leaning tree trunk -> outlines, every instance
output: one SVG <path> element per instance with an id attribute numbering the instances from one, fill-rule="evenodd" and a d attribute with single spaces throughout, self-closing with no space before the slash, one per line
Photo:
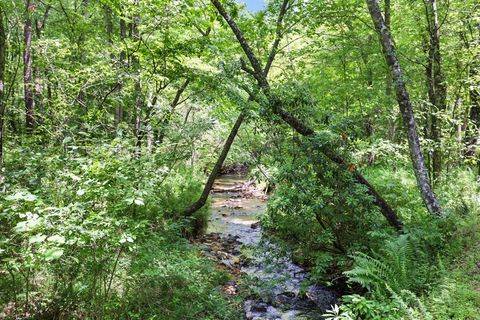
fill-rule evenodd
<path id="1" fill-rule="evenodd" d="M 265 73 L 262 69 L 259 61 L 236 23 L 227 11 L 223 7 L 219 0 L 210 0 L 228 24 L 236 37 L 250 63 L 253 70 L 244 65 L 241 67 L 247 72 L 253 76 L 257 81 L 260 88 L 267 98 L 271 107 L 271 111 L 278 116 L 300 134 L 307 137 L 312 137 L 316 135 L 315 131 L 299 119 L 285 109 L 281 101 L 278 97 L 271 93 L 270 86 Z M 398 230 L 402 230 L 402 223 L 395 212 L 374 188 L 356 169 L 353 173 L 355 180 L 366 187 L 369 194 L 373 196 L 376 205 L 378 205 L 382 213 L 390 224 Z M 329 159 L 344 169 L 350 167 L 348 163 L 332 150 L 322 149 L 321 152 Z"/>
<path id="2" fill-rule="evenodd" d="M 219 174 L 232 144 L 245 117 L 245 113 L 241 112 L 230 132 L 229 136 L 225 142 L 222 150 L 209 176 L 199 199 L 184 211 L 185 216 L 190 216 L 204 205 L 213 186 L 214 181 Z M 283 1 L 276 24 L 276 36 L 266 63 L 265 69 L 261 72 L 266 76 L 269 72 L 273 61 L 276 55 L 282 37 L 281 26 L 287 7 L 289 0 L 283 0 Z M 248 102 L 255 101 L 254 95 L 250 94 Z M 201 32 L 205 37 L 210 33 L 210 29 L 206 33 Z M 179 97 L 178 91 L 174 101 Z M 188 85 L 188 78 L 184 85 L 184 86 Z"/>
<path id="3" fill-rule="evenodd" d="M 32 79 L 32 57 L 31 53 L 32 37 L 32 20 L 31 16 L 33 11 L 34 13 L 36 6 L 29 0 L 27 0 L 26 5 L 26 16 L 24 28 L 24 53 L 23 57 L 24 65 L 24 95 L 26 115 L 26 127 L 28 131 L 33 131 L 35 123 L 34 120 L 34 95 L 33 91 L 34 87 Z"/>
<path id="4" fill-rule="evenodd" d="M 220 173 L 224 162 L 227 156 L 240 127 L 244 120 L 245 116 L 244 112 L 241 112 L 232 128 L 230 133 L 224 144 L 222 151 L 213 168 L 207 179 L 207 181 L 202 192 L 201 196 L 190 206 L 183 211 L 186 216 L 190 216 L 204 206 L 207 200 L 216 178 Z"/>
<path id="5" fill-rule="evenodd" d="M 3 164 L 3 151 L 4 131 L 4 127 L 5 107 L 6 103 L 5 98 L 5 77 L 6 55 L 6 39 L 5 28 L 3 20 L 4 16 L 4 11 L 0 6 L 0 169 Z"/>
<path id="6" fill-rule="evenodd" d="M 407 133 L 411 158 L 418 185 L 419 186 L 422 198 L 429 212 L 435 214 L 441 214 L 441 208 L 429 182 L 427 170 L 422 153 L 414 115 L 413 107 L 404 81 L 402 71 L 394 47 L 392 38 L 388 30 L 379 7 L 378 0 L 366 0 L 375 28 L 380 37 L 380 41 L 382 46 L 384 55 L 391 72 L 397 99 Z"/>
<path id="7" fill-rule="evenodd" d="M 161 126 L 159 130 L 158 136 L 155 142 L 155 145 L 158 146 L 162 144 L 166 134 L 167 128 L 174 113 L 176 108 L 180 103 L 180 99 L 183 93 L 187 87 L 190 81 L 191 80 L 187 78 L 184 82 L 178 89 L 168 111 L 166 111 L 161 122 Z"/>

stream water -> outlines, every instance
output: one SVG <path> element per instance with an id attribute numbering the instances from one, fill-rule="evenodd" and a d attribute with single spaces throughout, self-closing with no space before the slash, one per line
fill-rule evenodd
<path id="1" fill-rule="evenodd" d="M 206 236 L 229 245 L 223 247 L 225 257 L 224 264 L 231 267 L 238 262 L 238 267 L 250 280 L 251 291 L 256 293 L 251 298 L 244 302 L 245 318 L 254 320 L 269 319 L 288 320 L 299 319 L 320 319 L 325 310 L 337 301 L 336 293 L 323 286 L 315 285 L 305 285 L 308 274 L 305 270 L 291 261 L 287 253 L 283 252 L 280 247 L 262 238 L 262 231 L 258 222 L 266 207 L 265 198 L 260 191 L 253 188 L 246 188 L 246 181 L 244 177 L 236 175 L 223 175 L 216 180 L 211 196 L 212 204 L 210 208 L 211 214 Z M 239 256 L 249 256 L 248 261 L 239 260 Z"/>

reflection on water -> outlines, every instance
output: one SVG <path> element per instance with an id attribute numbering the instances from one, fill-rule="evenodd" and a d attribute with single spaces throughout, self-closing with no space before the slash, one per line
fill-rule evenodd
<path id="1" fill-rule="evenodd" d="M 244 177 L 236 175 L 224 175 L 216 180 L 211 197 L 212 203 L 210 207 L 211 216 L 209 224 L 207 229 L 207 233 L 220 233 L 234 236 L 238 236 L 238 240 L 244 244 L 249 244 L 258 243 L 261 238 L 261 231 L 258 229 L 252 229 L 251 226 L 258 221 L 260 216 L 264 211 L 266 207 L 266 201 L 258 198 L 243 198 L 239 189 L 245 181 Z"/>

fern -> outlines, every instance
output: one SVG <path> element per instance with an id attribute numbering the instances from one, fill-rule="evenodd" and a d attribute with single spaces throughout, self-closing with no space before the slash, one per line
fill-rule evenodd
<path id="1" fill-rule="evenodd" d="M 392 299 L 401 309 L 406 315 L 408 320 L 433 320 L 432 316 L 427 310 L 424 305 L 416 295 L 412 292 L 408 290 L 403 290 L 398 294 L 390 288 L 388 288 L 391 294 Z"/>
<path id="2" fill-rule="evenodd" d="M 384 297 L 390 296 L 390 291 L 399 292 L 403 290 L 412 290 L 416 291 L 426 282 L 424 278 L 430 275 L 431 263 L 422 263 L 426 258 L 422 249 L 419 249 L 417 244 L 407 235 L 402 235 L 394 240 L 387 242 L 383 250 L 379 253 L 374 253 L 370 255 L 363 253 L 357 253 L 352 256 L 354 262 L 354 266 L 352 270 L 343 273 L 348 276 L 350 282 L 355 282 L 372 291 Z"/>

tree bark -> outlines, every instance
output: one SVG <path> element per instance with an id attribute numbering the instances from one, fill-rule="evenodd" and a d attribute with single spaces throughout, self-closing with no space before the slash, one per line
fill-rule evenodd
<path id="1" fill-rule="evenodd" d="M 412 161 L 415 174 L 422 198 L 429 212 L 437 215 L 441 213 L 441 208 L 429 182 L 428 175 L 421 149 L 413 108 L 403 77 L 402 71 L 394 47 L 392 38 L 387 28 L 378 4 L 378 0 L 366 0 L 375 28 L 380 37 L 380 40 L 385 58 L 391 72 L 397 99 L 407 133 L 409 145 L 410 155 Z"/>
<path id="2" fill-rule="evenodd" d="M 24 65 L 24 96 L 26 115 L 26 125 L 27 131 L 32 131 L 35 125 L 34 112 L 34 85 L 32 79 L 32 57 L 31 53 L 32 37 L 32 22 L 31 13 L 35 11 L 36 7 L 30 0 L 26 0 L 26 16 L 24 28 L 24 53 L 23 57 Z"/>
<path id="3" fill-rule="evenodd" d="M 166 133 L 166 129 L 174 112 L 180 101 L 180 99 L 183 93 L 187 87 L 190 81 L 188 77 L 184 82 L 178 89 L 172 102 L 170 105 L 170 110 L 167 111 L 162 120 L 161 124 L 161 128 L 159 129 L 158 136 L 155 142 L 156 147 L 157 146 L 162 144 Z"/>
<path id="4" fill-rule="evenodd" d="M 391 0 L 384 0 L 384 10 L 385 24 L 387 28 L 388 31 L 391 32 Z M 386 72 L 386 95 L 391 97 L 392 93 L 392 78 L 390 72 Z"/>
<path id="5" fill-rule="evenodd" d="M 34 94 L 34 104 L 37 111 L 37 123 L 42 125 L 43 121 L 43 82 L 41 78 L 41 74 L 45 74 L 44 70 L 40 71 L 40 69 L 37 65 L 33 70 L 33 74 L 35 87 Z M 36 40 L 40 40 L 46 23 L 51 6 L 48 4 L 43 15 L 41 19 L 35 19 L 35 30 Z"/>
<path id="6" fill-rule="evenodd" d="M 127 39 L 127 35 L 126 16 L 125 18 L 123 7 L 122 10 L 122 14 L 121 14 L 119 23 L 120 37 L 123 44 L 124 44 L 126 37 Z M 118 104 L 115 109 L 115 121 L 114 119 L 115 128 L 118 128 L 119 125 L 123 120 L 124 115 L 123 108 L 120 104 Z M 126 69 L 128 65 L 127 60 L 127 56 L 126 51 L 125 49 L 121 51 L 119 56 L 120 68 L 124 68 Z M 119 85 L 119 90 L 123 89 L 123 85 L 120 80 Z"/>
<path id="7" fill-rule="evenodd" d="M 267 98 L 271 107 L 271 111 L 278 116 L 300 134 L 307 137 L 311 137 L 315 135 L 315 131 L 299 119 L 284 109 L 280 99 L 271 93 L 269 84 L 265 74 L 261 67 L 260 63 L 236 23 L 218 0 L 210 0 L 228 24 L 233 32 L 249 61 L 253 70 L 249 69 L 244 65 L 242 68 L 254 77 L 257 81 L 260 88 Z M 358 172 L 354 170 L 354 177 L 358 183 L 364 185 L 373 197 L 375 202 L 379 207 L 382 213 L 391 225 L 398 230 L 402 229 L 402 223 L 394 211 L 366 179 Z M 346 170 L 348 165 L 345 161 L 331 150 L 323 149 L 321 151 L 332 161 L 336 163 Z"/>
<path id="8" fill-rule="evenodd" d="M 245 116 L 244 112 L 241 112 L 232 128 L 228 137 L 225 142 L 220 155 L 207 179 L 207 181 L 205 185 L 201 195 L 197 201 L 183 211 L 185 216 L 190 216 L 204 206 L 207 200 L 216 178 L 220 173 L 221 169 L 240 127 L 244 120 Z"/>
<path id="9" fill-rule="evenodd" d="M 234 125 L 227 139 L 224 144 L 222 151 L 214 166 L 209 176 L 199 199 L 184 211 L 185 216 L 190 216 L 204 205 L 213 186 L 214 181 L 219 174 L 232 144 L 245 117 L 245 113 L 241 112 Z M 282 35 L 281 29 L 281 25 L 286 12 L 289 0 L 283 0 L 277 21 L 276 36 L 266 63 L 265 69 L 261 70 L 265 78 L 268 74 L 278 49 Z M 248 101 L 254 101 L 254 95 L 250 94 Z M 178 91 L 175 99 L 179 98 Z M 206 34 L 210 33 L 209 29 Z M 184 83 L 188 85 L 188 82 Z"/>
<path id="10" fill-rule="evenodd" d="M 429 102 L 434 109 L 431 115 L 431 138 L 435 144 L 432 156 L 432 171 L 433 181 L 436 181 L 439 177 L 442 167 L 441 136 L 441 118 L 437 113 L 446 110 L 446 103 L 447 89 L 442 69 L 442 63 L 440 47 L 440 29 L 438 17 L 437 0 L 424 0 L 425 5 L 429 36 L 429 46 L 428 61 L 426 70 L 427 76 Z"/>
<path id="11" fill-rule="evenodd" d="M 5 88 L 5 77 L 6 55 L 6 37 L 4 21 L 4 11 L 0 6 L 0 169 L 3 165 L 3 153 L 4 131 L 5 109 L 6 105 Z"/>
<path id="12" fill-rule="evenodd" d="M 468 27 L 468 28 L 472 37 L 473 38 L 469 39 L 466 31 L 461 33 L 461 37 L 464 43 L 465 48 L 468 50 L 474 49 L 475 54 L 474 58 L 468 67 L 469 69 L 468 73 L 469 91 L 469 111 L 464 122 L 465 138 L 465 148 L 463 152 L 465 157 L 470 158 L 476 158 L 477 150 L 480 145 L 480 80 L 478 71 L 480 70 L 480 53 L 478 53 L 478 43 L 480 43 L 480 31 L 476 37 L 470 30 L 480 30 L 480 23 Z M 480 175 L 480 161 L 477 161 L 478 171 Z M 472 44 L 476 48 L 471 48 Z"/>
<path id="13" fill-rule="evenodd" d="M 139 152 L 142 144 L 143 134 L 142 121 L 143 123 L 143 99 L 141 83 L 141 79 L 140 62 L 138 56 L 134 53 L 132 56 L 132 64 L 135 80 L 135 84 L 134 88 L 135 92 L 135 128 L 136 146 L 137 152 Z M 139 44 L 140 40 L 139 23 L 140 25 L 140 16 L 136 12 L 132 18 L 132 39 L 134 43 Z M 139 3 L 139 0 L 134 1 L 134 5 L 138 7 Z"/>

